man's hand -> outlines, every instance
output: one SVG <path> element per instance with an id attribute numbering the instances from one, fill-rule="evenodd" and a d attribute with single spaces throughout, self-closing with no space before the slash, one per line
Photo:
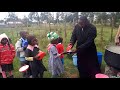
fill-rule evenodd
<path id="1" fill-rule="evenodd" d="M 69 43 L 68 46 L 73 46 L 72 43 Z"/>
<path id="2" fill-rule="evenodd" d="M 74 53 L 78 52 L 77 51 L 77 49 L 71 51 Z"/>

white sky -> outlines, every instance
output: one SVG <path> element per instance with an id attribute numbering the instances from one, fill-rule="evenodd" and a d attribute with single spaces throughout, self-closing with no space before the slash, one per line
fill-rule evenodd
<path id="1" fill-rule="evenodd" d="M 23 15 L 27 16 L 29 16 L 27 15 L 31 12 L 15 12 L 15 14 L 19 17 L 17 18 L 21 18 L 21 19 L 25 16 Z M 7 18 L 8 14 L 8 12 L 0 12 L 0 20 L 4 20 L 4 18 Z M 54 17 L 55 15 L 56 11 L 55 13 L 54 11 Z"/>
<path id="2" fill-rule="evenodd" d="M 27 16 L 28 16 L 29 12 L 15 12 L 18 17 L 19 18 L 23 18 L 25 14 Z M 8 16 L 8 12 L 0 12 L 0 20 L 2 20 Z"/>

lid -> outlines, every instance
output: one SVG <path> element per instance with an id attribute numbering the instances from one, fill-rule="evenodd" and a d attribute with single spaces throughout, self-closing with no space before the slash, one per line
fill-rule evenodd
<path id="1" fill-rule="evenodd" d="M 29 65 L 26 65 L 22 66 L 19 70 L 19 72 L 25 72 L 29 67 Z"/>

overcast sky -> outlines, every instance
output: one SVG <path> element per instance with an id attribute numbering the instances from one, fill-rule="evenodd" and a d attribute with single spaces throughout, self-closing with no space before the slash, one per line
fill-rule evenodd
<path id="1" fill-rule="evenodd" d="M 21 18 L 21 19 L 25 16 L 23 15 L 27 16 L 29 16 L 27 15 L 31 12 L 15 12 L 15 14 L 19 17 L 17 18 Z M 8 15 L 8 12 L 0 12 L 0 20 L 4 20 L 4 17 L 5 19 Z M 52 13 L 54 14 L 55 17 L 55 13 L 57 12 Z"/>

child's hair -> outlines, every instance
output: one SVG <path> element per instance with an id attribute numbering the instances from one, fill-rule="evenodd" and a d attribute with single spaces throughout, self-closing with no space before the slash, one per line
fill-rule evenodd
<path id="1" fill-rule="evenodd" d="M 58 38 L 56 39 L 54 39 L 50 41 L 52 45 L 53 44 L 57 44 L 58 42 Z"/>
<path id="2" fill-rule="evenodd" d="M 37 37 L 33 36 L 35 35 L 29 35 L 27 38 L 28 44 L 32 45 L 31 44 L 32 40 Z"/>
<path id="3" fill-rule="evenodd" d="M 63 42 L 63 38 L 61 37 L 58 38 L 58 43 L 62 43 Z"/>

